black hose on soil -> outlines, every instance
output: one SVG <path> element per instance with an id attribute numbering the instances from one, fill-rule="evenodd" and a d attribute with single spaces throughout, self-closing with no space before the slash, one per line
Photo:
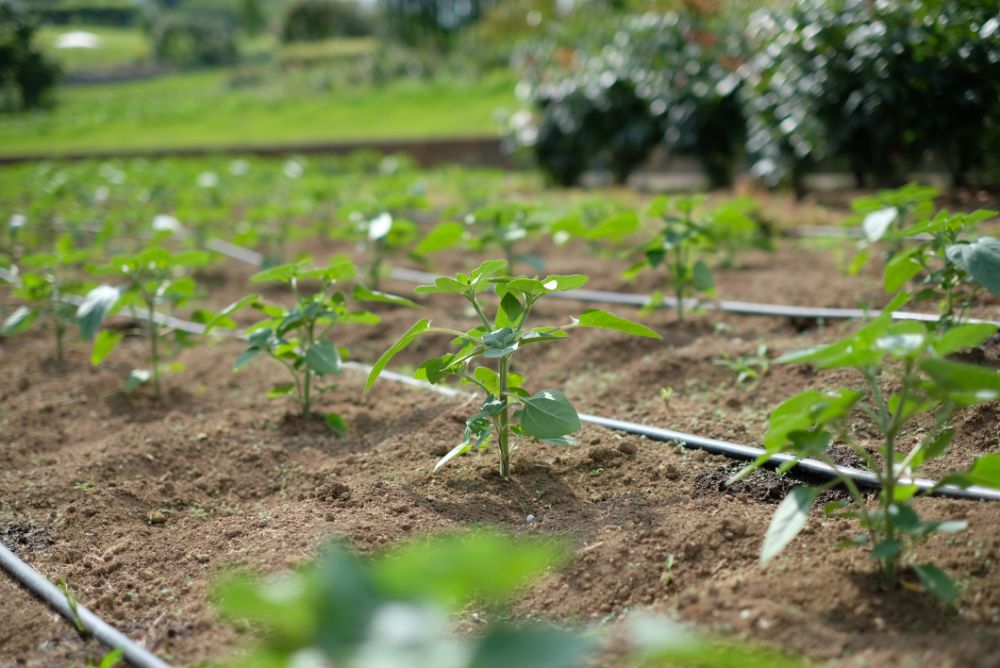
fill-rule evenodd
<path id="1" fill-rule="evenodd" d="M 55 585 L 24 562 L 0 541 L 0 565 L 15 579 L 50 606 L 57 612 L 75 625 L 79 625 L 103 644 L 113 649 L 121 649 L 124 657 L 130 664 L 139 668 L 169 668 L 168 664 L 106 623 L 81 604 L 72 605 L 66 595 Z"/>

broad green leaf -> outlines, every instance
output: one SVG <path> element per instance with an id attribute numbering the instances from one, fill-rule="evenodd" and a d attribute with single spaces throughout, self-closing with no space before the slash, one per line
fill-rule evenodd
<path id="1" fill-rule="evenodd" d="M 503 327 L 486 334 L 482 339 L 485 346 L 484 357 L 491 359 L 497 359 L 509 355 L 517 349 L 519 342 L 516 334 L 511 327 Z"/>
<path id="2" fill-rule="evenodd" d="M 885 539 L 876 544 L 869 553 L 869 557 L 874 560 L 882 560 L 896 557 L 900 554 L 903 548 L 903 543 L 897 539 Z"/>
<path id="3" fill-rule="evenodd" d="M 586 284 L 589 280 L 589 276 L 578 274 L 572 275 L 552 275 L 548 276 L 542 280 L 543 287 L 549 291 L 571 291 L 579 288 Z"/>
<path id="4" fill-rule="evenodd" d="M 451 248 L 461 243 L 465 233 L 465 229 L 461 224 L 454 222 L 443 222 L 431 229 L 418 245 L 414 249 L 415 255 L 427 255 Z"/>
<path id="5" fill-rule="evenodd" d="M 152 375 L 150 370 L 144 369 L 133 369 L 130 373 L 127 379 L 125 389 L 126 393 L 130 393 L 134 391 L 139 387 L 149 381 Z"/>
<path id="6" fill-rule="evenodd" d="M 596 641 L 575 632 L 554 628 L 543 628 L 520 629 L 500 627 L 490 631 L 477 644 L 469 668 L 574 668 L 583 664 L 596 647 Z"/>
<path id="7" fill-rule="evenodd" d="M 370 289 L 360 284 L 355 284 L 352 295 L 355 300 L 390 304 L 400 306 L 411 308 L 416 308 L 417 304 L 411 300 L 403 297 L 383 292 Z"/>
<path id="8" fill-rule="evenodd" d="M 366 381 L 365 388 L 365 392 L 368 392 L 375 381 L 391 359 L 408 346 L 417 337 L 428 329 L 430 325 L 430 319 L 421 319 L 415 323 L 384 353 L 379 358 L 375 363 Z"/>
<path id="9" fill-rule="evenodd" d="M 659 334 L 644 325 L 622 318 L 603 310 L 597 309 L 588 309 L 583 311 L 579 317 L 574 319 L 577 327 L 604 329 L 616 331 L 648 338 L 658 339 L 662 338 Z"/>
<path id="10" fill-rule="evenodd" d="M 947 605 L 954 605 L 958 597 L 958 592 L 954 582 L 944 571 L 932 564 L 920 564 L 913 567 L 926 591 L 932 594 Z"/>
<path id="11" fill-rule="evenodd" d="M 560 392 L 556 390 L 545 390 L 523 400 L 524 406 L 520 414 L 520 424 L 525 433 L 540 439 L 549 439 L 558 438 L 579 430 L 582 426 L 579 417 L 575 409 L 566 397 Z"/>
<path id="12" fill-rule="evenodd" d="M 113 286 L 101 285 L 89 291 L 77 309 L 76 316 L 83 338 L 88 341 L 96 334 L 107 314 L 117 302 L 120 296 L 119 290 Z"/>
<path id="13" fill-rule="evenodd" d="M 234 364 L 234 371 L 239 371 L 262 352 L 261 348 L 255 345 L 249 347 L 240 354 Z"/>
<path id="14" fill-rule="evenodd" d="M 255 274 L 250 279 L 251 283 L 272 282 L 280 282 L 285 283 L 289 282 L 305 269 L 307 262 L 302 261 L 275 266 Z"/>
<path id="15" fill-rule="evenodd" d="M 960 404 L 968 405 L 1000 399 L 1000 371 L 975 365 L 934 358 L 927 358 L 920 363 L 921 368 L 934 382 L 933 390 Z"/>
<path id="16" fill-rule="evenodd" d="M 701 260 L 697 260 L 693 266 L 692 283 L 695 289 L 701 292 L 712 292 L 715 287 L 715 282 L 713 274 L 706 263 Z"/>
<path id="17" fill-rule="evenodd" d="M 101 330 L 95 338 L 91 354 L 91 363 L 95 366 L 100 365 L 103 361 L 121 341 L 124 337 L 124 333 L 108 330 Z"/>
<path id="18" fill-rule="evenodd" d="M 435 293 L 454 294 L 464 294 L 470 287 L 450 277 L 436 277 L 434 285 L 423 285 L 415 287 L 414 292 L 418 294 L 431 294 Z"/>
<path id="19" fill-rule="evenodd" d="M 503 296 L 500 303 L 494 325 L 498 329 L 504 327 L 515 327 L 524 311 L 524 307 L 518 298 L 511 293 L 507 292 Z"/>
<path id="20" fill-rule="evenodd" d="M 338 349 L 334 344 L 327 340 L 323 339 L 313 343 L 307 350 L 305 356 L 305 363 L 308 368 L 314 372 L 321 375 L 330 375 L 339 373 L 341 369 L 341 361 Z"/>
<path id="21" fill-rule="evenodd" d="M 990 237 L 981 237 L 972 243 L 953 245 L 947 249 L 947 258 L 966 271 L 978 282 L 993 294 L 1000 294 L 1000 240 Z"/>
<path id="22" fill-rule="evenodd" d="M 607 239 L 613 241 L 621 241 L 639 230 L 640 223 L 639 218 L 635 211 L 623 211 L 598 224 L 585 233 L 586 238 L 592 240 L 600 240 Z"/>
<path id="23" fill-rule="evenodd" d="M 805 525 L 808 515 L 818 495 L 818 491 L 812 487 L 804 486 L 799 486 L 792 489 L 777 508 L 766 533 L 759 561 L 762 565 L 766 564 L 781 552 L 797 535 Z"/>
<path id="24" fill-rule="evenodd" d="M 339 437 L 345 437 L 348 432 L 347 424 L 343 417 L 334 412 L 329 412 L 324 415 L 324 420 L 326 425 L 330 431 Z"/>
<path id="25" fill-rule="evenodd" d="M 268 399 L 272 399 L 291 394 L 295 389 L 295 382 L 289 382 L 275 385 L 267 392 L 266 396 Z"/>
<path id="26" fill-rule="evenodd" d="M 550 539 L 539 539 L 522 536 L 516 539 L 491 532 L 478 531 L 469 533 L 420 538 L 375 559 L 372 563 L 372 576 L 380 592 L 388 598 L 436 603 L 451 611 L 458 610 L 471 601 L 494 602 L 505 600 L 515 594 L 522 585 L 564 560 L 567 554 L 562 545 Z M 491 564 L 503 564 L 503 568 L 487 567 Z"/>
<path id="27" fill-rule="evenodd" d="M 261 297 L 257 294 L 250 294 L 228 305 L 206 323 L 205 329 L 206 333 L 210 332 L 214 327 L 235 327 L 235 323 L 228 316 L 236 312 L 259 302 Z"/>
<path id="28" fill-rule="evenodd" d="M 455 446 L 447 453 L 438 459 L 434 467 L 433 472 L 436 472 L 451 460 L 456 457 L 465 453 L 471 450 L 474 445 L 467 439 L 462 441 Z"/>
<path id="29" fill-rule="evenodd" d="M 875 242 L 880 240 L 885 234 L 889 227 L 898 218 L 898 212 L 895 207 L 891 207 L 872 212 L 866 215 L 862 224 L 862 228 L 866 239 L 870 242 Z"/>
<path id="30" fill-rule="evenodd" d="M 24 306 L 20 306 L 11 313 L 4 321 L 0 329 L 0 336 L 6 336 L 22 328 L 27 328 L 37 315 L 37 310 Z"/>
<path id="31" fill-rule="evenodd" d="M 964 349 L 975 347 L 997 332 L 997 326 L 986 323 L 957 325 L 932 340 L 932 346 L 939 355 L 946 356 Z"/>
<path id="32" fill-rule="evenodd" d="M 885 293 L 894 293 L 923 270 L 921 263 L 915 259 L 915 255 L 920 252 L 919 248 L 895 255 L 887 264 L 883 274 L 883 285 Z"/>
<path id="33" fill-rule="evenodd" d="M 986 454 L 978 456 L 967 474 L 970 484 L 990 487 L 1000 489 L 1000 455 L 996 454 Z"/>

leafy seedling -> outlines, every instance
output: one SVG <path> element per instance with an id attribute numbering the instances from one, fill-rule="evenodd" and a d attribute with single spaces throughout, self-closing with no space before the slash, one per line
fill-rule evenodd
<path id="1" fill-rule="evenodd" d="M 714 241 L 709 227 L 695 217 L 695 210 L 704 200 L 704 196 L 686 196 L 674 198 L 657 197 L 649 207 L 649 213 L 662 221 L 663 225 L 659 233 L 652 239 L 640 246 L 637 250 L 643 254 L 643 258 L 627 270 L 625 276 L 630 279 L 646 267 L 656 269 L 662 265 L 666 267 L 676 302 L 676 312 L 679 320 L 683 320 L 685 300 L 699 294 L 714 296 L 715 288 L 714 276 L 705 261 L 699 256 L 700 252 L 712 250 Z M 663 302 L 662 292 L 656 291 L 646 308 L 657 308 Z"/>
<path id="2" fill-rule="evenodd" d="M 823 510 L 825 514 L 857 520 L 864 533 L 846 544 L 865 547 L 873 560 L 879 563 L 884 586 L 892 588 L 898 584 L 901 565 L 911 567 L 928 591 L 949 604 L 956 600 L 957 589 L 949 576 L 934 564 L 912 562 L 913 548 L 932 534 L 958 532 L 966 527 L 963 521 L 933 521 L 921 519 L 910 501 L 920 491 L 914 481 L 923 465 L 944 454 L 956 433 L 949 423 L 957 408 L 1000 399 L 1000 371 L 954 361 L 947 358 L 957 351 L 979 344 L 997 330 L 990 324 L 965 324 L 940 333 L 921 321 L 892 322 L 891 312 L 906 300 L 899 297 L 882 315 L 839 342 L 785 355 L 779 362 L 811 364 L 821 369 L 855 368 L 861 378 L 861 386 L 830 391 L 807 390 L 783 402 L 772 412 L 764 442 L 767 453 L 735 477 L 734 481 L 781 452 L 795 457 L 778 469 L 784 472 L 802 458 L 816 458 L 834 467 L 831 449 L 836 443 L 849 447 L 876 476 L 879 490 L 875 509 L 851 478 L 839 472 L 827 485 L 795 487 L 778 507 L 766 535 L 760 561 L 767 564 L 800 532 L 820 492 L 842 484 L 851 500 L 828 503 Z M 940 483 L 976 484 L 1000 487 L 1000 455 L 982 455 L 969 471 L 946 479 Z M 859 420 L 878 436 L 874 453 L 856 438 Z M 930 427 L 922 431 L 914 428 L 914 422 L 921 416 L 929 417 Z"/>
<path id="3" fill-rule="evenodd" d="M 121 279 L 124 283 L 116 303 L 107 310 L 113 314 L 127 309 L 143 321 L 149 343 L 148 369 L 132 369 L 126 383 L 126 391 L 130 392 L 147 382 L 152 381 L 156 397 L 161 396 L 161 377 L 164 346 L 172 341 L 176 347 L 187 347 L 194 344 L 189 333 L 168 327 L 163 315 L 183 306 L 196 296 L 197 284 L 189 274 L 211 262 L 211 255 L 203 251 L 188 251 L 174 252 L 155 243 L 135 253 L 116 257 L 98 271 L 103 274 Z M 95 366 L 101 364 L 122 340 L 125 333 L 104 329 L 95 337 L 90 360 Z M 171 365 L 169 369 L 179 369 L 179 365 Z"/>
<path id="4" fill-rule="evenodd" d="M 736 383 L 740 385 L 756 380 L 761 376 L 767 373 L 770 367 L 770 361 L 768 357 L 768 348 L 766 343 L 760 343 L 754 354 L 741 356 L 734 358 L 725 353 L 720 357 L 713 360 L 714 364 L 727 368 L 736 374 Z"/>
<path id="5" fill-rule="evenodd" d="M 60 366 L 64 363 L 65 335 L 70 327 L 79 326 L 82 336 L 87 339 L 91 338 L 109 308 L 108 297 L 112 295 L 111 304 L 118 295 L 114 289 L 91 292 L 79 308 L 71 300 L 83 297 L 88 284 L 77 278 L 81 265 L 91 256 L 87 251 L 74 248 L 70 236 L 64 235 L 58 239 L 52 252 L 29 255 L 22 258 L 21 265 L 24 269 L 21 273 L 10 273 L 9 280 L 13 287 L 13 296 L 26 303 L 13 311 L 0 326 L 0 336 L 6 336 L 19 331 L 25 331 L 36 325 L 50 323 L 54 332 L 56 360 Z"/>
<path id="6" fill-rule="evenodd" d="M 336 386 L 322 383 L 325 379 L 339 374 L 347 350 L 334 344 L 328 337 L 336 326 L 347 324 L 376 325 L 381 319 L 370 311 L 352 308 L 348 297 L 338 286 L 355 278 L 356 268 L 349 260 L 335 258 L 326 267 L 310 267 L 308 260 L 277 266 L 254 275 L 250 281 L 254 283 L 280 283 L 289 287 L 295 296 L 295 304 L 289 308 L 267 303 L 254 293 L 229 306 L 209 321 L 207 330 L 220 326 L 236 327 L 230 316 L 238 311 L 249 307 L 263 314 L 264 318 L 246 329 L 248 346 L 236 360 L 234 368 L 237 372 L 263 353 L 284 367 L 290 374 L 292 381 L 275 385 L 268 393 L 269 398 L 292 396 L 300 407 L 304 419 L 311 418 L 316 395 L 332 390 Z M 415 306 L 414 302 L 355 284 L 352 295 L 356 301 L 378 302 L 406 306 Z M 324 419 L 330 430 L 338 435 L 345 435 L 347 430 L 345 419 L 335 412 L 324 413 Z M 304 287 L 313 284 L 319 285 L 315 291 L 305 292 Z"/>
<path id="7" fill-rule="evenodd" d="M 442 333 L 452 336 L 453 351 L 427 360 L 417 369 L 416 376 L 436 385 L 451 376 L 481 389 L 486 396 L 479 410 L 467 419 L 463 440 L 437 462 L 436 470 L 455 457 L 474 449 L 484 450 L 494 439 L 499 453 L 501 479 L 509 479 L 511 454 L 518 447 L 517 438 L 530 437 L 551 444 L 571 444 L 571 435 L 581 427 L 577 411 L 559 390 L 550 389 L 531 394 L 524 387 L 525 379 L 512 370 L 512 357 L 526 345 L 559 342 L 575 328 L 601 328 L 656 339 L 661 337 L 649 328 L 598 309 L 590 309 L 563 325 L 528 327 L 528 320 L 534 305 L 548 294 L 577 289 L 589 280 L 584 275 L 555 275 L 541 279 L 522 276 L 513 277 L 503 274 L 506 260 L 490 260 L 469 273 L 437 278 L 434 284 L 415 288 L 417 294 L 452 294 L 467 299 L 478 319 L 477 324 L 465 332 L 431 325 L 431 320 L 424 318 L 415 323 L 376 362 L 367 380 L 367 392 L 391 359 L 423 334 Z M 481 295 L 491 288 L 495 289 L 499 304 L 493 318 L 487 317 Z"/>

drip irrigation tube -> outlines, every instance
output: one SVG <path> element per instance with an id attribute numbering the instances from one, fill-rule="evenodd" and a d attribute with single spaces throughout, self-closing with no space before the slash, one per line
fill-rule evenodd
<path id="1" fill-rule="evenodd" d="M 853 308 L 821 307 L 810 307 L 727 300 L 704 302 L 694 299 L 684 299 L 685 308 L 701 307 L 739 315 L 783 317 L 818 319 L 860 319 L 879 315 L 882 311 Z M 650 295 L 581 289 L 551 293 L 550 297 L 570 300 L 642 307 L 649 303 Z M 404 268 L 393 268 L 391 278 L 414 283 L 433 283 L 437 276 L 430 273 Z M 935 322 L 940 318 L 936 314 L 902 311 L 892 312 L 893 319 Z M 668 308 L 675 307 L 677 303 L 676 297 L 663 296 L 662 306 Z M 966 322 L 992 324 L 1000 327 L 1000 322 L 982 319 L 969 318 Z"/>
<path id="2" fill-rule="evenodd" d="M 77 604 L 74 610 L 65 594 L 51 582 L 28 565 L 0 542 L 0 565 L 14 578 L 49 605 L 61 615 L 75 624 L 79 622 L 85 630 L 105 645 L 113 649 L 120 648 L 124 657 L 129 663 L 138 668 L 169 668 L 168 664 L 106 623 L 84 606 Z"/>
<path id="3" fill-rule="evenodd" d="M 856 308 L 814 307 L 762 303 L 734 300 L 723 300 L 704 302 L 694 299 L 684 299 L 684 306 L 688 309 L 700 307 L 738 315 L 816 319 L 860 319 L 877 316 L 882 311 Z M 595 303 L 602 303 L 636 307 L 643 307 L 649 303 L 651 296 L 639 293 L 627 293 L 582 289 L 577 289 L 566 292 L 557 292 L 549 295 L 554 298 Z M 259 267 L 264 256 L 256 252 L 219 239 L 211 239 L 206 243 L 209 248 L 226 256 Z M 433 283 L 437 276 L 431 273 L 400 267 L 393 267 L 390 276 L 394 279 L 414 283 Z M 939 318 L 937 314 L 903 311 L 894 311 L 891 318 L 898 320 L 936 322 Z M 662 307 L 669 308 L 677 307 L 677 298 L 665 295 L 662 299 Z M 992 324 L 1000 327 L 1000 321 L 971 318 L 966 322 Z"/>
<path id="4" fill-rule="evenodd" d="M 692 447 L 736 459 L 753 460 L 767 452 L 762 448 L 729 442 L 717 439 L 610 418 L 582 413 L 578 416 L 582 422 L 596 425 L 612 430 L 643 436 L 652 440 L 677 443 L 685 447 Z M 873 472 L 846 466 L 831 466 L 821 461 L 810 458 L 797 460 L 789 455 L 779 454 L 771 457 L 766 464 L 770 467 L 777 467 L 783 464 L 794 462 L 793 470 L 829 479 L 842 475 L 850 478 L 860 486 L 868 488 L 880 488 L 878 477 Z M 1000 501 L 1000 490 L 979 486 L 961 487 L 950 485 L 939 486 L 935 480 L 917 478 L 899 480 L 902 485 L 915 484 L 921 491 L 936 495 L 977 500 Z M 379 377 L 450 397 L 473 397 L 473 394 L 445 386 L 436 386 L 417 379 L 390 371 L 382 371 Z M 343 366 L 369 374 L 372 366 L 354 362 L 346 362 Z"/>

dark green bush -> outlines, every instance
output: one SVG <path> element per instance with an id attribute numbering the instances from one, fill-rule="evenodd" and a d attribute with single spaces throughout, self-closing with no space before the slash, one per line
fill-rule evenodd
<path id="1" fill-rule="evenodd" d="M 236 61 L 238 52 L 234 28 L 225 21 L 191 16 L 178 15 L 161 18 L 153 28 L 153 50 L 157 60 L 163 63 L 183 67 L 210 66 L 229 64 Z"/>
<path id="2" fill-rule="evenodd" d="M 759 12 L 750 21 L 748 32 L 756 53 L 748 65 L 744 99 L 748 125 L 747 149 L 753 160 L 752 172 L 772 183 L 789 176 L 793 179 L 819 160 L 839 159 L 852 170 L 861 186 L 870 175 L 880 185 L 891 184 L 931 150 L 948 165 L 957 183 L 981 157 L 978 145 L 997 110 L 1000 87 L 1000 29 L 995 2 L 980 0 L 911 0 L 907 2 L 868 2 L 864 0 L 795 0 L 788 9 Z"/>
<path id="3" fill-rule="evenodd" d="M 59 25 L 78 24 L 122 27 L 134 25 L 140 22 L 143 10 L 138 4 L 129 0 L 98 0 L 92 1 L 80 0 L 78 1 L 69 1 L 32 4 L 31 11 L 42 23 Z"/>
<path id="4" fill-rule="evenodd" d="M 633 15 L 611 22 L 612 32 L 606 35 L 588 34 L 592 41 L 573 49 L 553 40 L 537 45 L 520 60 L 526 67 L 521 89 L 537 114 L 535 126 L 524 127 L 522 114 L 514 136 L 517 143 L 531 148 L 539 165 L 561 183 L 573 183 L 587 169 L 606 169 L 622 181 L 660 144 L 673 154 L 692 154 L 700 159 L 713 185 L 728 184 L 742 141 L 744 128 L 737 96 L 741 80 L 737 73 L 742 42 L 738 35 L 710 29 L 705 19 L 694 14 L 673 13 Z"/>
<path id="5" fill-rule="evenodd" d="M 371 26 L 369 18 L 355 2 L 336 0 L 296 0 L 287 7 L 281 27 L 281 37 L 284 42 L 305 41 L 317 41 L 340 36 L 363 36 L 371 33 Z"/>
<path id="6" fill-rule="evenodd" d="M 22 4 L 13 0 L 0 0 L 0 110 L 25 110 L 40 107 L 47 103 L 58 79 L 59 71 L 58 66 L 46 58 L 33 44 L 36 26 L 26 13 Z"/>
<path id="7" fill-rule="evenodd" d="M 412 48 L 428 48 L 443 52 L 450 50 L 463 30 L 477 22 L 488 7 L 499 4 L 499 0 L 379 0 L 379 23 L 388 39 L 400 45 Z"/>

